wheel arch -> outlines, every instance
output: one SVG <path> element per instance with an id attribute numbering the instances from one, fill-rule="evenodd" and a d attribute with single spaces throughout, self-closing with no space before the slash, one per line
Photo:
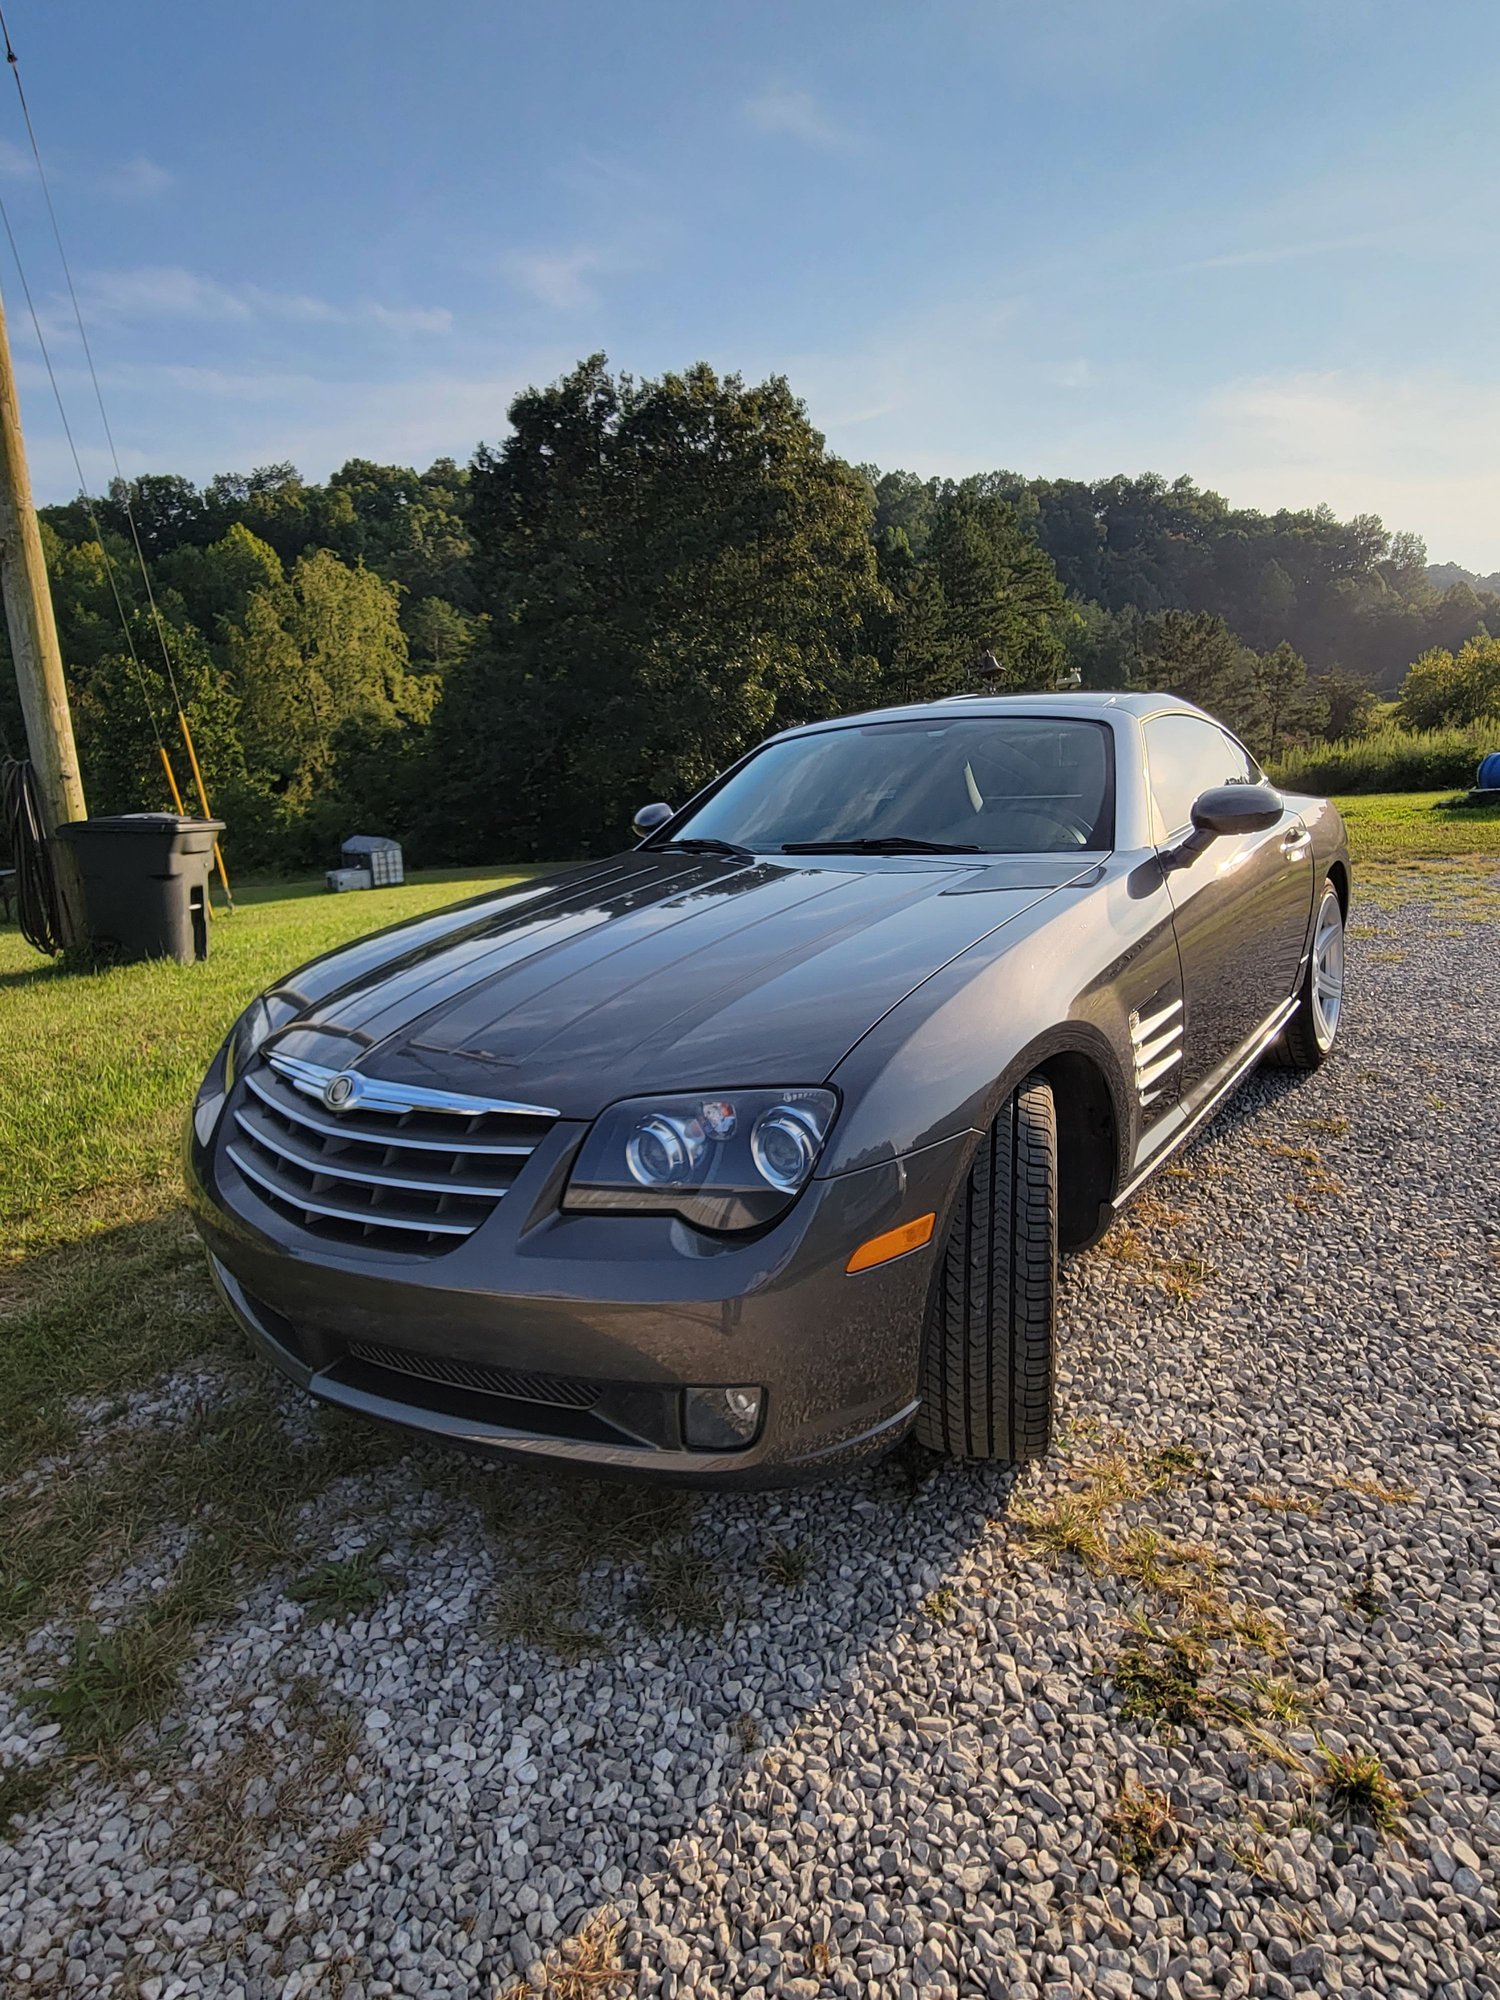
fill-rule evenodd
<path id="1" fill-rule="evenodd" d="M 1040 1074 L 1052 1090 L 1057 1127 L 1059 1248 L 1070 1252 L 1085 1249 L 1103 1233 L 1113 1218 L 1112 1199 L 1126 1181 L 1134 1147 L 1132 1101 L 1114 1049 L 1101 1031 L 1073 1022 L 1033 1041 L 1009 1063 L 997 1083 L 983 1126 L 987 1131 L 1007 1097 L 1031 1074 Z"/>
<path id="2" fill-rule="evenodd" d="M 1327 878 L 1334 887 L 1339 899 L 1342 918 L 1347 922 L 1350 900 L 1350 881 L 1348 867 L 1342 859 L 1334 859 L 1327 868 Z"/>

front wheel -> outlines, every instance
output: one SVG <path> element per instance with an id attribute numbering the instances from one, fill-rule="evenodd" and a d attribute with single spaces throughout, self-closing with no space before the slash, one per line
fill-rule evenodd
<path id="1" fill-rule="evenodd" d="M 953 1212 L 925 1328 L 917 1435 L 923 1444 L 956 1457 L 1013 1461 L 1042 1456 L 1050 1443 L 1053 1398 L 1055 1305 L 1057 1284 L 1057 1135 L 1052 1092 L 1043 1077 L 1032 1075 L 1019 1086 L 984 1139 Z"/>
<path id="2" fill-rule="evenodd" d="M 1313 946 L 1295 1010 L 1273 1048 L 1274 1059 L 1282 1066 L 1306 1072 L 1318 1068 L 1332 1050 L 1341 1020 L 1344 983 L 1344 921 L 1341 901 L 1333 882 L 1325 880 L 1313 929 Z"/>

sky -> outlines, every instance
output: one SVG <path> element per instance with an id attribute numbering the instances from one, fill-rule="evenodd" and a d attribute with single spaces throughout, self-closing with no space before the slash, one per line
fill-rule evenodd
<path id="1" fill-rule="evenodd" d="M 9 0 L 6 10 L 122 467 L 194 477 L 287 459 L 318 479 L 352 456 L 420 465 L 504 438 L 509 399 L 597 349 L 637 376 L 706 361 L 752 378 L 785 373 L 834 449 L 854 461 L 951 476 L 998 467 L 1057 478 L 1183 472 L 1246 506 L 1328 505 L 1424 535 L 1432 559 L 1500 570 L 1500 5 L 1483 0 L 783 0 L 510 4 L 495 0 L 260 0 L 251 8 L 168 0 Z M 0 187 L 91 487 L 112 472 L 13 86 L 0 78 Z M 78 486 L 9 247 L 0 235 L 0 264 L 38 500 L 66 499 Z"/>

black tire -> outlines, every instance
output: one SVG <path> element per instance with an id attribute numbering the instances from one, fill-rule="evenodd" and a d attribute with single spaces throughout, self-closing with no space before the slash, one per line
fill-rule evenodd
<path id="1" fill-rule="evenodd" d="M 1325 878 L 1313 924 L 1313 944 L 1293 1015 L 1267 1053 L 1272 1066 L 1305 1072 L 1317 1069 L 1333 1050 L 1342 1011 L 1343 951 L 1343 913 L 1338 891 L 1332 881 Z M 1329 936 L 1336 947 L 1338 999 L 1330 1022 L 1327 997 L 1320 1000 L 1318 985 L 1324 942 Z"/>
<path id="2" fill-rule="evenodd" d="M 1057 1139 L 1053 1096 L 1046 1081 L 1033 1074 L 1013 1094 L 980 1147 L 951 1219 L 925 1328 L 917 1438 L 929 1447 L 955 1457 L 1014 1461 L 1042 1456 L 1050 1444 L 1053 1400 L 1055 1303 L 1057 1278 Z"/>

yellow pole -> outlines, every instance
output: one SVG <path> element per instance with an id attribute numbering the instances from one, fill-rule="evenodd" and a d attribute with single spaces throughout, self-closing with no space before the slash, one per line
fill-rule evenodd
<path id="1" fill-rule="evenodd" d="M 198 798 L 204 819 L 212 818 L 188 720 L 184 711 L 179 708 L 178 719 L 189 759 Z M 228 907 L 232 912 L 234 905 L 220 844 L 216 839 L 214 843 L 214 853 L 216 865 Z"/>
<path id="2" fill-rule="evenodd" d="M 48 579 L 28 473 L 17 393 L 3 310 L 0 305 L 0 583 L 30 757 L 35 768 L 39 803 L 58 895 L 60 940 L 65 947 L 80 944 L 85 938 L 82 885 L 72 847 L 53 838 L 58 825 L 87 817 Z"/>
<path id="3" fill-rule="evenodd" d="M 158 743 L 159 752 L 170 794 L 179 818 L 186 817 L 184 805 L 169 756 L 164 744 Z M 204 906 L 208 919 L 212 920 L 215 914 L 210 896 L 205 896 Z"/>
<path id="4" fill-rule="evenodd" d="M 170 760 L 164 744 L 159 744 L 159 752 L 170 794 L 179 817 L 185 817 L 185 808 Z"/>

